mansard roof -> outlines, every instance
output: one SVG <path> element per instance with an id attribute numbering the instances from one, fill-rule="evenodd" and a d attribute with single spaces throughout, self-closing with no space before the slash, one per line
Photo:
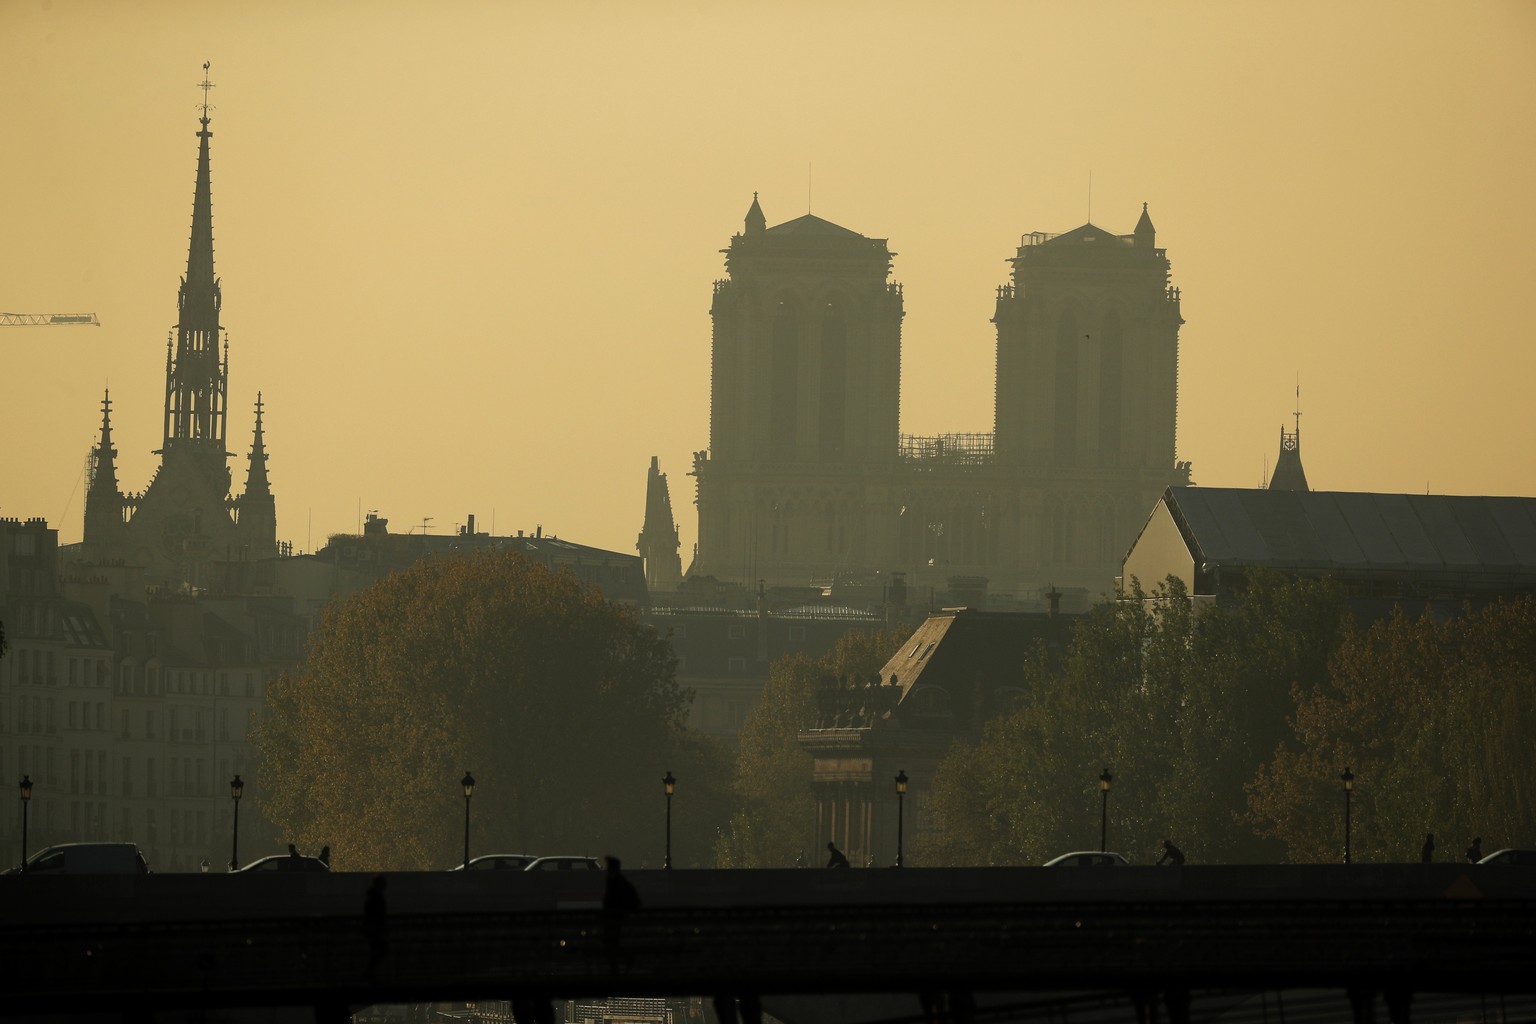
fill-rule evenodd
<path id="1" fill-rule="evenodd" d="M 796 235 L 806 237 L 814 236 L 860 238 L 866 237 L 859 233 L 835 224 L 812 214 L 808 213 L 800 217 L 769 228 L 765 233 L 769 235 Z"/>
<path id="2" fill-rule="evenodd" d="M 1195 487 L 1169 487 L 1163 498 L 1200 572 L 1253 567 L 1357 577 L 1409 576 L 1445 579 L 1463 585 L 1536 587 L 1536 497 L 1393 494 Z"/>

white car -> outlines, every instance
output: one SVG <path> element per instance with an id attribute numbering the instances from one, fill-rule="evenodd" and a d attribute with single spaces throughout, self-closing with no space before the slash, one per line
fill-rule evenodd
<path id="1" fill-rule="evenodd" d="M 1504 849 L 1488 855 L 1477 861 L 1478 865 L 1536 866 L 1536 850 L 1510 849 Z"/>
<path id="2" fill-rule="evenodd" d="M 603 870 L 603 866 L 597 859 L 583 856 L 551 856 L 539 858 L 530 863 L 525 870 L 530 872 L 549 871 L 584 871 L 588 870 L 595 871 Z"/>
<path id="3" fill-rule="evenodd" d="M 1044 866 L 1049 867 L 1100 867 L 1129 866 L 1127 859 L 1118 853 L 1098 851 L 1080 851 L 1063 854 L 1047 862 Z"/>

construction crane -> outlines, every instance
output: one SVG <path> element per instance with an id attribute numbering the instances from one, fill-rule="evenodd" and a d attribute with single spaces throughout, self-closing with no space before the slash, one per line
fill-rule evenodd
<path id="1" fill-rule="evenodd" d="M 51 314 L 34 314 L 0 313 L 0 326 L 39 326 L 62 325 L 86 325 L 101 326 L 95 313 Z"/>

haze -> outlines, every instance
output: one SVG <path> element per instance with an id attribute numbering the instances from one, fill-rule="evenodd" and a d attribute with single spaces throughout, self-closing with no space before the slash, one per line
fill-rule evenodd
<path id="1" fill-rule="evenodd" d="M 687 563 L 696 531 L 690 453 L 707 446 L 711 283 L 756 191 L 772 225 L 807 211 L 891 244 L 905 295 L 902 431 L 927 434 L 992 430 L 994 296 L 1024 231 L 1066 231 L 1090 219 L 1127 234 L 1147 201 L 1183 296 L 1178 456 L 1205 486 L 1257 486 L 1301 390 L 1303 458 L 1314 489 L 1536 495 L 1530 392 L 1536 369 L 1531 245 L 1536 236 L 1536 7 L 1527 3 L 1369 4 L 897 4 L 93 3 L 1 0 L 0 310 L 97 313 L 104 326 L 0 329 L 0 516 L 48 518 L 66 543 L 80 539 L 85 455 L 99 428 L 101 389 L 111 385 L 120 483 L 131 492 L 148 485 L 161 439 L 165 343 L 187 254 L 203 61 L 211 61 L 215 254 L 230 341 L 229 447 L 244 457 L 260 389 L 280 537 L 310 551 L 375 508 L 396 528 L 449 532 L 473 512 L 481 529 L 532 529 L 632 552 L 651 454 L 669 474 Z"/>

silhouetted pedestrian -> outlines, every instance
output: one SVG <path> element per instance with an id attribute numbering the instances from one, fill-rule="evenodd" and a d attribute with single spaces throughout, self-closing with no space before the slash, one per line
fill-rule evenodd
<path id="1" fill-rule="evenodd" d="M 330 866 L 330 850 L 328 844 L 322 847 L 322 848 L 317 858 L 328 867 Z"/>
<path id="2" fill-rule="evenodd" d="M 826 847 L 829 852 L 828 868 L 850 868 L 849 862 L 845 855 L 835 847 L 834 842 L 828 841 Z"/>
<path id="3" fill-rule="evenodd" d="M 1476 863 L 1482 859 L 1481 846 L 1481 836 L 1474 838 L 1471 844 L 1467 849 L 1465 853 L 1465 857 L 1469 863 Z"/>
<path id="4" fill-rule="evenodd" d="M 290 856 L 296 858 L 300 856 L 296 848 L 295 844 L 290 843 L 288 846 L 288 852 Z"/>
<path id="5" fill-rule="evenodd" d="M 1160 865 L 1169 860 L 1175 866 L 1182 866 L 1185 862 L 1185 855 L 1166 837 L 1162 842 L 1163 853 L 1157 864 Z"/>
<path id="6" fill-rule="evenodd" d="M 621 862 L 616 856 L 605 856 L 606 873 L 602 906 L 603 938 L 605 951 L 611 971 L 617 974 L 620 958 L 620 927 L 627 916 L 640 908 L 641 900 L 633 885 L 621 872 Z"/>
<path id="7" fill-rule="evenodd" d="M 365 932 L 369 948 L 369 981 L 377 981 L 376 974 L 388 954 L 387 911 L 385 898 L 386 878 L 382 875 L 376 875 L 371 881 L 366 893 L 363 915 Z"/>
<path id="8" fill-rule="evenodd" d="M 1421 851 L 1421 863 L 1427 864 L 1432 862 L 1435 846 L 1433 833 L 1427 833 Z"/>

